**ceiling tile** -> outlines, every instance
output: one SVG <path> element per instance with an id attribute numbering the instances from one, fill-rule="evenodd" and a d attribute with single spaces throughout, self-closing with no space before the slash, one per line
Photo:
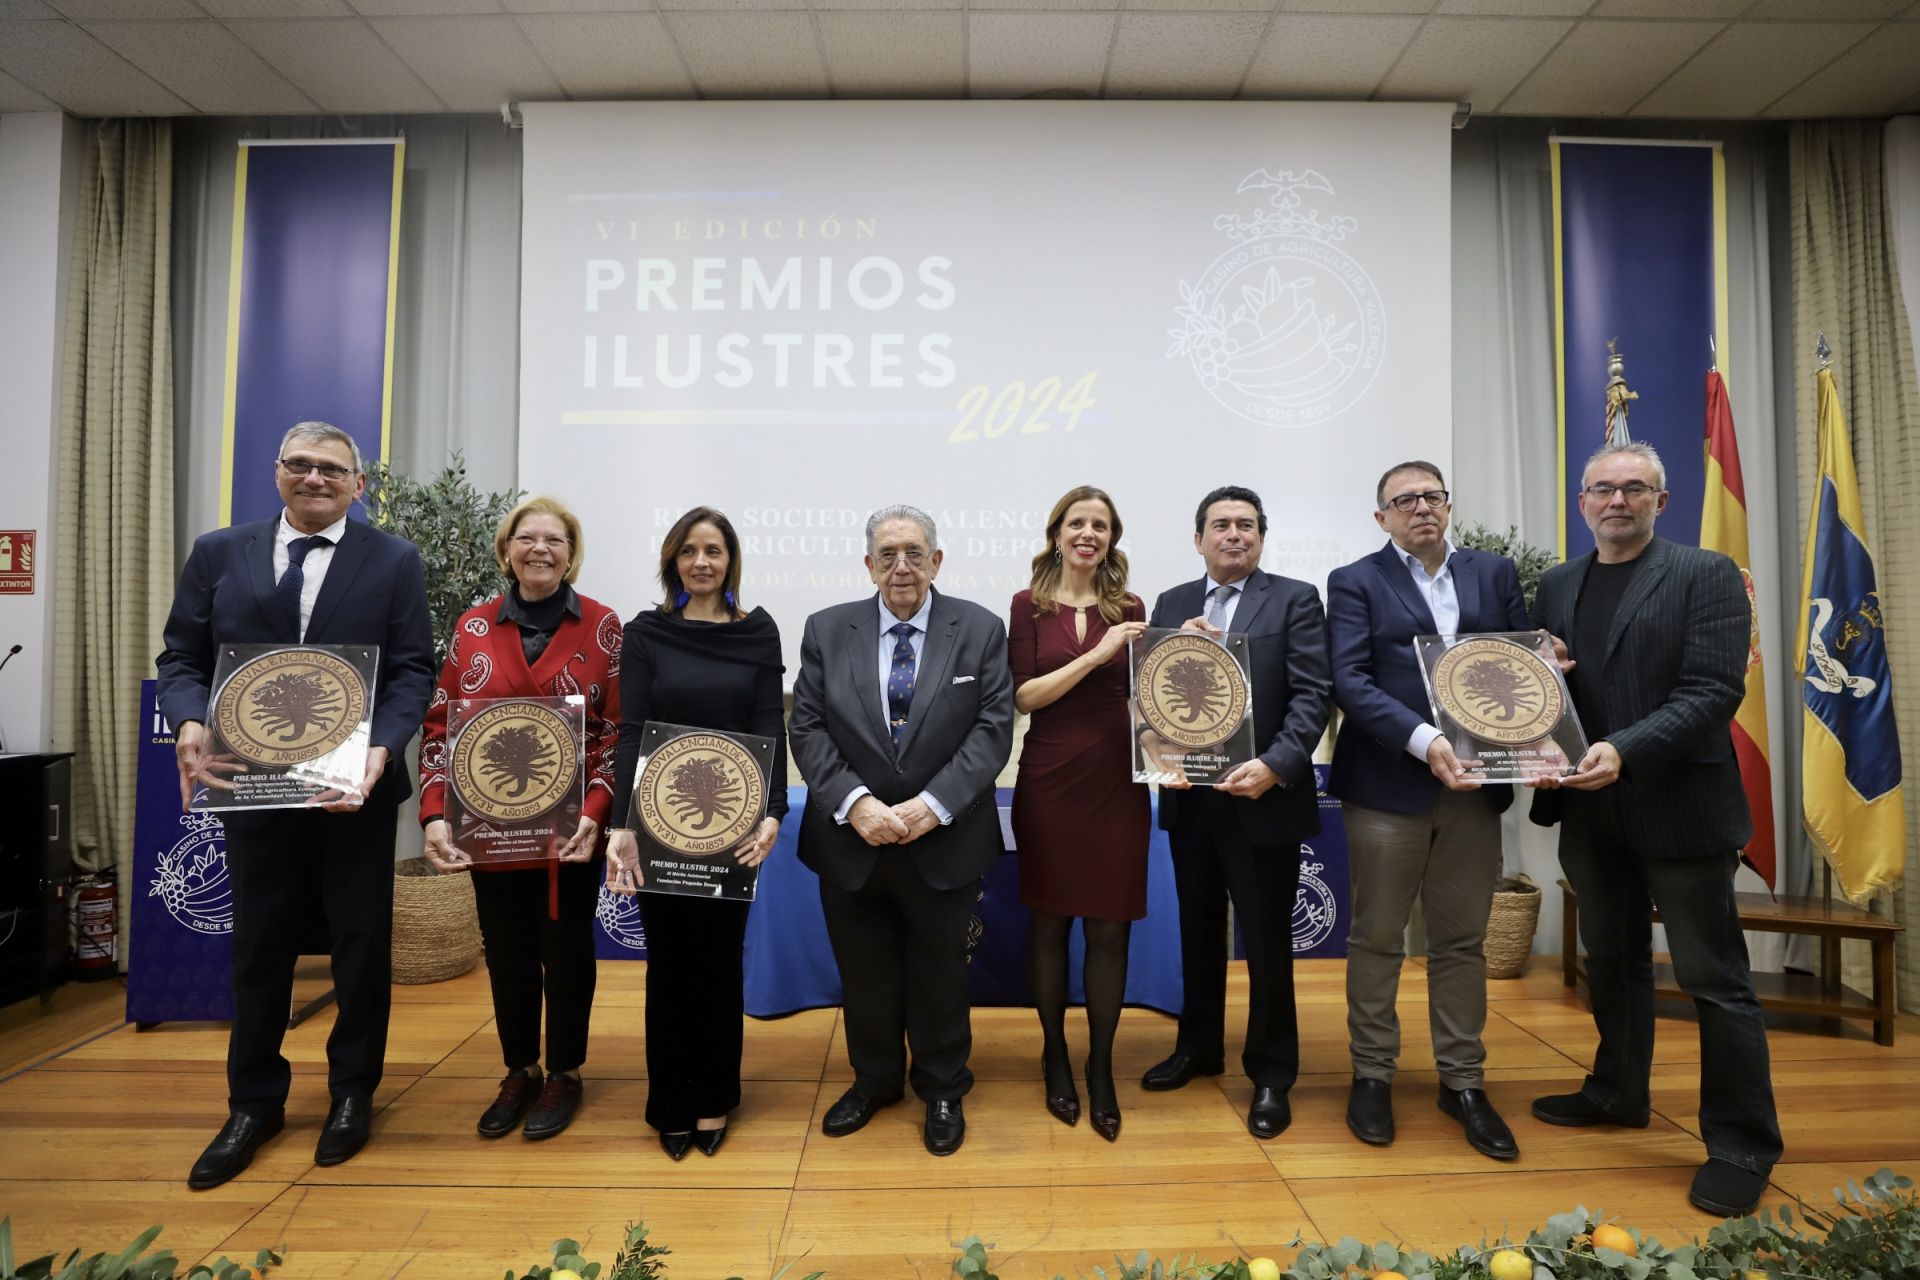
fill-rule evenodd
<path id="1" fill-rule="evenodd" d="M 1667 18 L 1678 19 L 1729 20 L 1737 17 L 1752 5 L 1753 0 L 1600 0 L 1589 16 L 1611 18 Z"/>
<path id="2" fill-rule="evenodd" d="M 1881 20 L 1895 16 L 1909 6 L 1909 0 L 1756 0 L 1741 16 L 1747 20 Z"/>
<path id="3" fill-rule="evenodd" d="M 1920 88 L 1920 23 L 1899 23 L 1884 27 L 1764 110 L 1765 115 L 1803 118 L 1848 115 L 1884 116 L 1896 113 Z"/>
<path id="4" fill-rule="evenodd" d="M 1320 15 L 1288 13 L 1275 15 L 1248 74 L 1242 96 L 1269 98 L 1364 98 L 1370 96 L 1421 23 L 1415 16 Z"/>
<path id="5" fill-rule="evenodd" d="M 829 75 L 836 97 L 961 97 L 965 91 L 965 47 L 963 17 L 959 12 L 841 12 L 820 12 L 816 19 L 826 53 Z"/>
<path id="6" fill-rule="evenodd" d="M 134 116 L 192 114 L 192 108 L 78 27 L 62 21 L 0 21 L 0 68 L 33 90 L 78 116 Z"/>
<path id="7" fill-rule="evenodd" d="M 1875 29 L 1871 23 L 1735 23 L 1632 109 L 1633 116 L 1718 117 L 1739 118 L 1751 116 L 1790 90 Z"/>
<path id="8" fill-rule="evenodd" d="M 489 14 L 497 14 L 503 11 L 501 0 L 347 0 L 360 14 L 370 17 L 422 16 L 455 16 Z"/>
<path id="9" fill-rule="evenodd" d="M 353 11 L 344 0 L 197 0 L 213 17 L 224 19 L 342 17 L 352 16 Z"/>
<path id="10" fill-rule="evenodd" d="M 56 19 L 61 16 L 43 0 L 0 0 L 0 20 L 33 20 Z"/>
<path id="11" fill-rule="evenodd" d="M 1506 100 L 1492 108 L 1504 114 L 1621 116 L 1723 28 L 1723 23 L 1703 22 L 1586 21 L 1575 28 Z"/>
<path id="12" fill-rule="evenodd" d="M 968 18 L 969 84 L 974 97 L 1013 97 L 1052 92 L 1098 94 L 1117 17 L 1111 14 L 1077 13 L 982 13 L 977 0 Z"/>
<path id="13" fill-rule="evenodd" d="M 53 111 L 60 109 L 58 104 L 38 93 L 23 83 L 0 71 L 0 113 Z"/>
<path id="14" fill-rule="evenodd" d="M 1120 7 L 1120 0 L 1045 0 L 1045 9 L 1050 11 L 1071 10 L 1112 10 Z M 1032 13 L 1035 8 L 1032 0 L 971 0 L 969 7 L 974 12 L 998 10 L 1008 10 Z"/>
<path id="15" fill-rule="evenodd" d="M 76 21 L 203 18 L 207 16 L 204 10 L 192 0 L 48 0 L 52 5 L 67 17 Z"/>
<path id="16" fill-rule="evenodd" d="M 693 85 L 658 14 L 574 14 L 521 17 L 518 23 L 569 95 L 578 98 L 691 98 Z"/>
<path id="17" fill-rule="evenodd" d="M 1124 0 L 1124 7 L 1131 10 L 1244 12 L 1270 13 L 1275 7 L 1274 0 Z"/>
<path id="18" fill-rule="evenodd" d="M 654 12 L 657 7 L 653 0 L 500 0 L 507 12 L 529 14 L 618 13 Z"/>
<path id="19" fill-rule="evenodd" d="M 663 10 L 723 12 L 744 12 L 778 10 L 798 10 L 807 8 L 807 0 L 664 0 L 658 6 Z"/>
<path id="20" fill-rule="evenodd" d="M 229 23 L 229 28 L 326 111 L 344 113 L 431 112 L 446 108 L 362 19 L 352 19 L 245 20 Z"/>
<path id="21" fill-rule="evenodd" d="M 1105 86 L 1107 97 L 1231 97 L 1242 82 L 1268 20 L 1264 14 L 1166 14 L 1126 13 L 1121 16 Z"/>
<path id="22" fill-rule="evenodd" d="M 1278 7 L 1281 12 L 1344 14 L 1427 14 L 1432 8 L 1436 0 L 1280 0 Z"/>
<path id="23" fill-rule="evenodd" d="M 315 104 L 216 21 L 188 22 L 107 22 L 87 25 L 88 31 L 200 111 L 208 114 L 299 113 L 314 111 Z"/>
<path id="24" fill-rule="evenodd" d="M 1422 26 L 1382 85 L 1377 96 L 1386 99 L 1472 102 L 1481 110 L 1503 101 L 1574 24 L 1565 20 L 1434 17 Z"/>
<path id="25" fill-rule="evenodd" d="M 1587 13 L 1592 6 L 1592 0 L 1439 0 L 1433 11 L 1438 14 L 1472 16 L 1510 16 L 1543 18 L 1560 17 L 1577 17 Z"/>
<path id="26" fill-rule="evenodd" d="M 813 0 L 812 7 L 817 11 L 848 10 L 876 10 L 959 11 L 966 7 L 965 0 Z"/>
<path id="27" fill-rule="evenodd" d="M 821 97 L 827 94 L 828 83 L 809 15 L 801 13 L 710 13 L 674 12 L 665 18 L 702 94 L 721 97 Z"/>
<path id="28" fill-rule="evenodd" d="M 375 31 L 452 110 L 494 110 L 504 101 L 556 99 L 564 93 L 512 17 L 439 18 L 423 17 L 373 20 Z"/>

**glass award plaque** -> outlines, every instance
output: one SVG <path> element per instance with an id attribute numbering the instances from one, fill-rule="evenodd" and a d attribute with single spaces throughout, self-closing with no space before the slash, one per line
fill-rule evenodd
<path id="1" fill-rule="evenodd" d="M 585 698 L 578 696 L 455 700 L 448 709 L 447 793 L 445 807 L 451 843 L 479 864 L 538 863 L 554 860 L 577 831 L 583 809 L 585 785 Z"/>
<path id="2" fill-rule="evenodd" d="M 1257 756 L 1251 717 L 1251 680 L 1248 664 L 1248 637 L 1243 633 L 1209 634 L 1187 630 L 1149 628 L 1129 644 L 1130 693 L 1129 708 L 1133 740 L 1133 781 L 1158 782 L 1183 776 L 1194 784 L 1211 785 L 1240 764 Z"/>
<path id="3" fill-rule="evenodd" d="M 641 891 L 751 901 L 756 893 L 758 867 L 741 866 L 735 851 L 752 836 L 766 814 L 775 748 L 774 739 L 649 721 L 645 724 L 631 807 L 632 820 L 638 839 L 642 877 Z"/>
<path id="4" fill-rule="evenodd" d="M 196 785 L 190 808 L 213 811 L 301 807 L 346 800 L 361 801 L 369 747 L 370 723 L 379 663 L 378 646 L 231 644 L 218 647 L 207 724 L 211 757 Z"/>
<path id="5" fill-rule="evenodd" d="M 1421 636 L 1413 642 L 1434 715 L 1434 724 L 1445 734 L 1462 764 L 1472 776 L 1488 783 L 1522 784 L 1543 776 L 1569 773 L 1589 747 L 1547 637 L 1535 632 Z"/>

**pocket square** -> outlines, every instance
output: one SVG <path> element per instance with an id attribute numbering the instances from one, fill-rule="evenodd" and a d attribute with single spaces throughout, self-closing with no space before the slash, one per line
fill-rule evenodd
<path id="1" fill-rule="evenodd" d="M 972 675 L 960 675 L 953 678 L 951 683 L 957 685 L 975 681 L 976 677 Z"/>

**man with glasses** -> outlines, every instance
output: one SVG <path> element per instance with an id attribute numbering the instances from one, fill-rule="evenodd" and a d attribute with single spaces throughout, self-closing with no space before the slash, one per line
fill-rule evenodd
<path id="1" fill-rule="evenodd" d="M 1678 983 L 1697 1004 L 1701 1056 L 1699 1122 L 1708 1157 L 1691 1182 L 1691 1203 L 1713 1215 L 1743 1215 L 1756 1204 L 1782 1149 L 1770 1078 L 1767 1040 L 1733 894 L 1738 852 L 1752 830 L 1729 727 L 1742 698 L 1753 626 L 1749 598 L 1739 569 L 1724 555 L 1666 541 L 1653 532 L 1667 501 L 1664 466 L 1651 446 L 1637 442 L 1603 447 L 1584 466 L 1579 502 L 1597 549 L 1546 573 L 1539 587 L 1534 616 L 1549 632 L 1566 638 L 1572 660 L 1569 688 L 1591 746 L 1570 775 L 1541 779 L 1531 816 L 1541 826 L 1561 822 L 1560 860 L 1580 901 L 1579 925 L 1599 1041 L 1592 1068 L 1578 1092 L 1536 1099 L 1532 1114 L 1551 1125 L 1647 1127 L 1655 1025 L 1651 913 L 1658 908 Z"/>
<path id="2" fill-rule="evenodd" d="M 217 652 L 225 644 L 377 645 L 379 659 L 362 802 L 344 801 L 304 808 L 223 812 L 233 896 L 233 1019 L 228 1052 L 229 1119 L 189 1173 L 190 1188 L 214 1188 L 245 1170 L 259 1146 L 281 1130 L 292 1072 L 281 1050 L 298 947 L 323 921 L 330 943 L 338 1015 L 327 1045 L 331 1105 L 314 1153 L 317 1165 L 341 1164 L 363 1147 L 370 1133 L 373 1094 L 381 1079 L 389 1016 L 393 857 L 397 807 L 412 791 L 402 752 L 419 727 L 434 683 L 433 642 L 422 561 L 414 544 L 346 518 L 366 484 L 357 447 L 349 434 L 324 422 L 302 422 L 286 433 L 273 469 L 285 510 L 275 519 L 213 531 L 197 539 L 182 573 L 157 660 L 159 709 L 174 727 L 183 808 L 198 785 L 211 782 L 212 746 L 206 723 Z"/>
<path id="3" fill-rule="evenodd" d="M 875 512 L 866 523 L 866 566 L 878 594 L 816 613 L 807 619 L 789 729 L 791 752 L 809 788 L 799 839 L 799 858 L 818 874 L 826 924 L 843 984 L 843 1011 L 854 1083 L 825 1115 L 822 1128 L 828 1138 L 852 1134 L 911 1087 L 926 1105 L 922 1141 L 934 1156 L 956 1152 L 965 1134 L 961 1099 L 971 1087 L 967 931 L 985 870 L 1004 852 L 994 787 L 1010 754 L 1014 709 L 1005 630 L 996 614 L 932 589 L 942 561 L 933 519 L 912 506 L 890 506 Z"/>
<path id="4" fill-rule="evenodd" d="M 1353 1071 L 1347 1125 L 1362 1142 L 1385 1146 L 1395 1139 L 1391 1092 L 1401 1044 L 1396 997 L 1411 906 L 1420 901 L 1427 935 L 1429 1015 L 1442 1111 L 1462 1124 L 1468 1144 L 1489 1157 L 1510 1161 L 1518 1155 L 1516 1142 L 1484 1089 L 1486 997 L 1484 939 L 1502 856 L 1499 815 L 1514 801 L 1511 785 L 1481 786 L 1434 723 L 1413 642 L 1416 636 L 1531 630 L 1516 568 L 1506 557 L 1455 547 L 1446 535 L 1452 510 L 1440 468 L 1418 459 L 1391 467 L 1377 483 L 1374 519 L 1390 540 L 1383 548 L 1331 573 L 1328 584 L 1329 630 L 1335 697 L 1343 712 L 1328 789 L 1342 800 L 1350 852 L 1352 899 L 1347 968 L 1348 1023 Z"/>

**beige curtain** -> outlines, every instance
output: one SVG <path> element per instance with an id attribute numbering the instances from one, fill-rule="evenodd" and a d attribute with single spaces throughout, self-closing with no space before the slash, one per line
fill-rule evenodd
<path id="1" fill-rule="evenodd" d="M 1875 901 L 1874 909 L 1907 925 L 1897 949 L 1897 977 L 1903 1009 L 1920 1009 L 1920 796 L 1920 497 L 1912 482 L 1920 470 L 1920 387 L 1916 386 L 1912 332 L 1899 287 L 1886 200 L 1882 122 L 1840 121 L 1795 124 L 1790 142 L 1798 522 L 1804 530 L 1816 479 L 1816 342 L 1822 331 L 1833 350 L 1833 368 L 1853 439 L 1870 547 L 1876 559 L 1902 751 L 1907 822 L 1906 879 L 1899 889 Z M 1847 967 L 1849 983 L 1864 990 L 1868 979 L 1864 944 L 1848 944 Z"/>
<path id="2" fill-rule="evenodd" d="M 65 344 L 57 499 L 59 522 L 54 709 L 56 740 L 75 751 L 73 810 L 76 859 L 86 869 L 117 869 L 124 960 L 128 904 L 141 887 L 130 883 L 140 680 L 150 677 L 173 587 L 173 389 L 170 314 L 172 171 L 172 124 L 164 120 L 107 120 L 88 123 L 74 238 Z"/>

